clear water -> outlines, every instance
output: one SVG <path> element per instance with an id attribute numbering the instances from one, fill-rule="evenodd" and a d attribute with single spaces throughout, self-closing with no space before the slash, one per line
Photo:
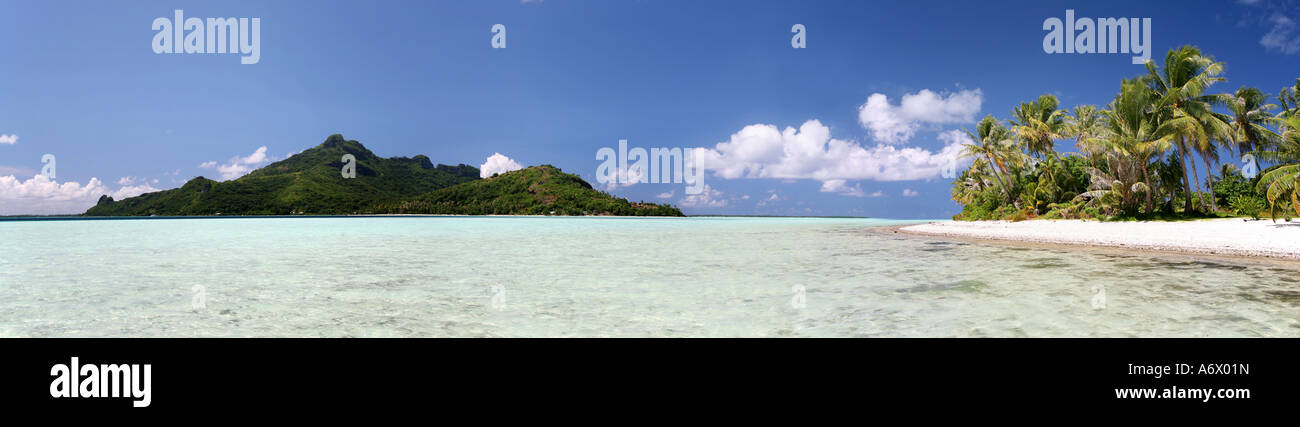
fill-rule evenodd
<path id="1" fill-rule="evenodd" d="M 347 337 L 614 336 L 655 337 L 739 336 L 746 337 L 1156 336 L 1300 336 L 1300 264 L 1268 263 L 1070 248 L 1030 248 L 996 244 L 954 242 L 891 233 L 879 227 L 907 222 L 864 219 L 732 218 L 643 219 L 617 218 L 398 217 L 390 218 L 250 218 L 0 222 L 0 336 L 68 337 L 239 336 Z M 203 287 L 202 306 L 196 306 L 195 285 Z M 1105 290 L 1104 309 L 1097 295 Z"/>

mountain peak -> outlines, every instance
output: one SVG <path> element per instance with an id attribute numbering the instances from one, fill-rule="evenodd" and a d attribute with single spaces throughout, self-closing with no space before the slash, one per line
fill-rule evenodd
<path id="1" fill-rule="evenodd" d="M 323 214 L 351 214 L 364 211 L 370 206 L 410 199 L 435 190 L 478 179 L 478 169 L 468 165 L 452 166 L 435 164 L 426 156 L 382 158 L 375 155 L 359 142 L 345 139 L 340 133 L 328 136 L 323 143 L 229 181 L 219 182 L 200 177 L 188 181 L 182 187 L 116 201 L 105 199 L 87 211 L 86 215 L 212 215 L 218 213 L 226 215 L 282 215 L 300 213 Z M 355 155 L 355 178 L 342 176 L 344 154 Z"/>

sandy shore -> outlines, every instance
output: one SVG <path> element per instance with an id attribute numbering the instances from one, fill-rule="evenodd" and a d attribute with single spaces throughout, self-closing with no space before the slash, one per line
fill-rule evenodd
<path id="1" fill-rule="evenodd" d="M 1041 243 L 1082 245 L 1204 254 L 1300 260 L 1300 222 L 1244 221 L 1240 219 L 1211 219 L 1206 220 L 1167 222 L 1106 222 L 1071 220 L 1034 220 L 1017 222 L 1001 221 L 961 221 L 939 222 L 900 227 L 898 231 L 914 234 Z"/>

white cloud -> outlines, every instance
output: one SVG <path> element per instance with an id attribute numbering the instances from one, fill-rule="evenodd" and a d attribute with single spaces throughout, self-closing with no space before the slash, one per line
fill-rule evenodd
<path id="1" fill-rule="evenodd" d="M 261 146 L 253 153 L 248 156 L 241 158 L 237 158 L 239 163 L 251 165 L 265 162 L 267 158 L 267 146 Z"/>
<path id="2" fill-rule="evenodd" d="M 24 176 L 36 173 L 31 169 L 23 167 L 19 167 L 0 165 L 0 176 L 7 175 Z"/>
<path id="3" fill-rule="evenodd" d="M 1272 26 L 1270 31 L 1263 36 L 1259 42 L 1267 50 L 1276 50 L 1286 54 L 1294 54 L 1300 51 L 1300 36 L 1295 35 L 1295 31 L 1297 26 L 1294 20 L 1279 13 L 1275 13 L 1265 21 Z"/>
<path id="4" fill-rule="evenodd" d="M 267 155 L 267 146 L 261 146 L 248 156 L 236 156 L 230 159 L 227 163 L 219 165 L 214 161 L 202 162 L 198 167 L 210 169 L 215 168 L 221 176 L 222 180 L 230 180 L 238 178 L 259 167 L 269 162 Z"/>
<path id="5" fill-rule="evenodd" d="M 903 196 L 908 197 L 914 197 L 920 194 L 916 191 L 909 189 L 904 189 L 902 193 Z"/>
<path id="6" fill-rule="evenodd" d="M 661 193 L 657 195 L 656 194 L 656 198 L 663 199 L 669 199 L 673 197 L 675 193 L 675 189 L 665 193 Z"/>
<path id="7" fill-rule="evenodd" d="M 706 183 L 699 194 L 689 195 L 679 200 L 679 205 L 683 207 L 725 207 L 727 204 L 727 199 L 721 199 L 723 192 L 714 189 Z"/>
<path id="8" fill-rule="evenodd" d="M 16 134 L 0 134 L 0 145 L 12 145 L 17 143 L 18 137 Z"/>
<path id="9" fill-rule="evenodd" d="M 480 178 L 486 178 L 498 173 L 503 173 L 522 169 L 521 165 L 515 161 L 499 153 L 495 153 L 488 157 L 485 163 L 480 166 Z"/>
<path id="10" fill-rule="evenodd" d="M 247 165 L 236 163 L 232 163 L 217 167 L 218 172 L 221 176 L 223 181 L 235 179 L 241 177 L 254 169 Z"/>
<path id="11" fill-rule="evenodd" d="M 782 131 L 773 125 L 759 124 L 747 126 L 730 137 L 729 141 L 719 143 L 712 149 L 696 149 L 695 154 L 706 170 L 712 170 L 714 176 L 726 179 L 748 178 L 811 179 L 823 182 L 823 192 L 851 192 L 845 181 L 858 180 L 899 181 L 939 178 L 944 165 L 950 162 L 964 163 L 960 160 L 961 145 L 969 141 L 969 137 L 957 129 L 939 133 L 938 139 L 946 144 L 937 152 L 917 147 L 896 147 L 888 145 L 865 147 L 855 142 L 831 138 L 830 129 L 816 120 L 809 120 L 798 129 L 789 126 Z"/>
<path id="12" fill-rule="evenodd" d="M 125 185 L 121 187 L 116 191 L 107 194 L 115 200 L 121 200 L 127 198 L 134 197 L 142 194 L 160 191 L 162 190 L 154 187 L 148 183 L 143 183 L 136 185 Z M 151 182 L 153 183 L 157 183 L 156 179 Z"/>
<path id="13" fill-rule="evenodd" d="M 102 195 L 108 195 L 117 200 L 159 190 L 146 183 L 132 186 L 124 186 L 113 192 L 97 178 L 92 178 L 85 184 L 74 182 L 59 183 L 39 174 L 27 180 L 19 180 L 14 175 L 0 176 L 0 215 L 25 215 L 78 214 L 93 206 Z"/>
<path id="14" fill-rule="evenodd" d="M 884 195 L 880 190 L 869 194 L 862 190 L 860 184 L 856 184 L 852 186 L 848 186 L 846 180 L 831 180 L 824 181 L 820 190 L 822 192 L 836 193 L 842 195 L 856 197 L 880 197 Z"/>
<path id="15" fill-rule="evenodd" d="M 892 105 L 886 95 L 877 92 L 869 96 L 867 102 L 859 107 L 859 122 L 870 131 L 873 139 L 879 142 L 891 144 L 905 142 L 911 139 L 922 125 L 931 124 L 972 123 L 982 104 L 982 93 L 980 89 L 964 90 L 954 93 L 941 94 L 927 89 L 918 92 L 903 95 L 899 105 Z"/>
<path id="16" fill-rule="evenodd" d="M 617 174 L 617 179 L 611 178 L 605 185 L 605 190 L 609 192 L 622 187 L 627 187 L 641 183 L 646 183 L 650 181 L 647 173 L 640 165 L 632 164 L 622 168 L 615 168 L 611 173 Z"/>

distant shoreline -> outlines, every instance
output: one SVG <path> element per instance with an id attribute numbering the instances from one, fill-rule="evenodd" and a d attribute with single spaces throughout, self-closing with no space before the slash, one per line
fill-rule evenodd
<path id="1" fill-rule="evenodd" d="M 0 216 L 0 222 L 11 221 L 58 221 L 81 220 L 128 220 L 151 219 L 202 219 L 225 218 L 354 218 L 381 217 L 523 217 L 527 218 L 564 217 L 576 218 L 580 217 L 635 218 L 799 218 L 822 219 L 868 219 L 897 220 L 890 218 L 856 217 L 852 216 L 788 216 L 766 215 L 721 215 L 713 214 L 677 216 L 649 216 L 587 215 L 520 215 L 498 214 L 476 215 L 444 214 L 356 214 L 354 215 L 192 215 L 170 216 L 94 216 L 68 215 L 30 216 Z"/>
<path id="2" fill-rule="evenodd" d="M 586 217 L 598 218 L 602 217 L 611 218 L 685 218 L 674 216 L 627 216 L 605 215 L 510 215 L 498 214 L 476 215 L 440 214 L 358 214 L 356 215 L 209 215 L 151 216 L 12 216 L 6 217 L 0 216 L 0 222 L 11 221 L 65 221 L 88 220 L 138 220 L 161 219 L 251 219 L 284 218 L 369 218 L 396 217 L 461 217 L 470 218 L 493 217 L 515 217 L 536 218 L 569 217 L 573 218 Z"/>
<path id="3" fill-rule="evenodd" d="M 1209 219 L 1188 221 L 1107 222 L 1072 220 L 986 221 L 956 221 L 927 223 L 893 228 L 898 232 L 914 235 L 1041 244 L 1083 246 L 1215 256 L 1300 261 L 1300 223 L 1274 222 L 1268 220 Z"/>

